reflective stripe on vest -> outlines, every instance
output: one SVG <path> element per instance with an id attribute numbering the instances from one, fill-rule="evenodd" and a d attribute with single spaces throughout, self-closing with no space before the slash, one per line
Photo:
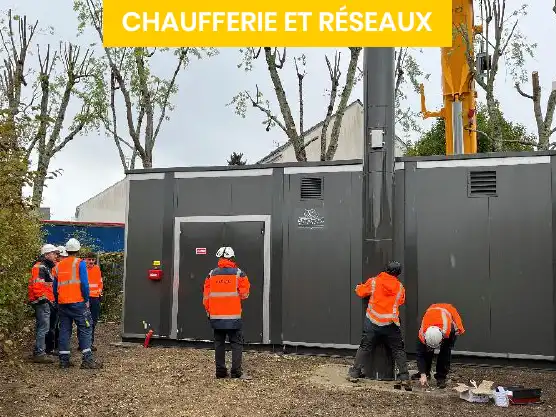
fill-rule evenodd
<path id="1" fill-rule="evenodd" d="M 442 328 L 440 329 L 442 333 L 444 338 L 446 338 L 450 329 L 451 324 L 453 323 L 457 330 L 457 328 L 451 314 L 447 309 L 440 307 L 432 307 L 428 309 L 427 308 L 427 312 L 433 310 L 437 310 L 441 312 L 442 322 Z M 424 335 L 425 331 L 422 325 L 419 331 L 419 336 L 425 341 L 425 337 Z"/>
<path id="2" fill-rule="evenodd" d="M 58 286 L 64 286 L 72 284 L 79 284 L 81 283 L 80 278 L 77 277 L 77 268 L 79 264 L 80 260 L 79 258 L 75 258 L 72 263 L 71 272 L 71 278 L 70 280 L 58 282 Z"/>
<path id="3" fill-rule="evenodd" d="M 235 291 L 225 292 L 211 292 L 208 294 L 208 298 L 217 298 L 240 297 L 238 289 L 238 283 L 241 271 L 238 267 L 235 277 L 234 284 Z M 210 319 L 241 319 L 241 314 L 229 315 L 222 315 L 210 314 Z M 214 269 L 209 274 L 210 277 L 214 276 Z"/>
<path id="4" fill-rule="evenodd" d="M 366 313 L 366 317 L 372 322 L 377 325 L 382 326 L 390 324 L 392 322 L 397 325 L 399 325 L 399 318 L 397 312 L 398 307 L 403 291 L 403 287 L 401 284 L 400 286 L 393 305 L 392 313 L 379 313 L 372 308 L 373 302 L 373 297 L 375 292 L 376 286 L 376 278 L 374 278 L 371 283 L 371 295 L 369 301 L 368 308 Z M 381 318 L 383 321 L 376 320 Z"/>

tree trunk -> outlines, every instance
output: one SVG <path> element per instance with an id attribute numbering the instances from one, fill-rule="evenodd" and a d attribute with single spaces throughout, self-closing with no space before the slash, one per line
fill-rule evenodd
<path id="1" fill-rule="evenodd" d="M 33 183 L 32 203 L 34 207 L 38 209 L 41 206 L 43 197 L 43 192 L 45 184 L 47 174 L 48 170 L 48 164 L 45 164 L 44 160 L 39 162 L 39 166 L 37 170 L 35 179 Z"/>
<path id="2" fill-rule="evenodd" d="M 501 136 L 501 123 L 500 112 L 496 101 L 492 93 L 487 93 L 487 109 L 489 117 L 489 124 L 492 132 L 491 137 L 492 142 L 491 146 L 492 152 L 500 152 L 502 149 L 502 142 L 503 138 Z"/>

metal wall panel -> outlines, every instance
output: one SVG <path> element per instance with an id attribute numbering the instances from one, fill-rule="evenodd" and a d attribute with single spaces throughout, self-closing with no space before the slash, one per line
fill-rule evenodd
<path id="1" fill-rule="evenodd" d="M 262 176 L 258 177 L 217 177 L 182 179 L 177 179 L 178 201 L 176 217 L 195 216 L 262 214 L 270 214 L 272 209 L 272 199 L 273 195 L 272 176 Z"/>
<path id="2" fill-rule="evenodd" d="M 536 164 L 534 165 L 500 166 L 496 168 L 497 174 L 497 197 L 489 198 L 490 236 L 490 257 L 491 337 L 490 352 L 553 356 L 554 352 L 554 316 L 546 313 L 554 311 L 552 268 L 552 205 L 550 164 Z"/>
<path id="3" fill-rule="evenodd" d="M 124 312 L 123 334 L 145 334 L 143 322 L 147 323 L 153 328 L 154 332 L 158 334 L 161 322 L 160 305 L 163 294 L 163 283 L 148 280 L 148 270 L 152 268 L 152 260 L 162 260 L 162 245 L 163 237 L 161 231 L 163 227 L 163 214 L 165 195 L 164 180 L 152 180 L 130 181 L 129 198 L 129 210 L 127 224 L 127 243 Z M 164 280 L 171 280 L 170 265 L 163 265 L 165 273 Z M 161 319 L 166 320 L 167 316 Z"/>
<path id="4" fill-rule="evenodd" d="M 355 345 L 360 345 L 366 302 L 358 298 L 354 292 L 355 286 L 367 278 L 363 276 L 362 267 L 362 259 L 363 253 L 361 244 L 363 237 L 362 204 L 362 173 L 357 172 L 351 174 L 351 198 L 349 202 L 351 206 L 350 213 L 348 218 L 351 229 L 351 277 L 350 281 L 351 307 L 351 321 L 350 344 Z"/>
<path id="5" fill-rule="evenodd" d="M 405 190 L 404 185 L 405 183 L 404 170 L 396 170 L 394 174 L 393 207 L 393 246 L 392 257 L 402 264 L 402 272 L 400 279 L 406 288 L 406 292 L 408 292 L 405 272 L 406 266 L 404 258 L 404 244 L 405 240 L 404 236 L 405 232 L 404 226 L 405 214 Z M 400 308 L 400 317 L 402 325 L 401 328 L 404 336 L 407 330 L 406 323 L 408 314 L 407 310 L 407 299 L 405 304 Z"/>
<path id="6" fill-rule="evenodd" d="M 467 194 L 467 168 L 436 168 L 434 169 L 418 169 L 409 175 L 417 176 L 417 182 L 411 185 L 416 187 L 415 204 L 414 208 L 407 206 L 406 210 L 415 209 L 417 220 L 418 307 L 418 317 L 407 317 L 407 321 L 414 320 L 419 323 L 426 308 L 433 303 L 445 302 L 453 304 L 461 314 L 465 325 L 471 330 L 458 340 L 456 349 L 466 351 L 484 351 L 490 336 L 489 254 L 488 207 L 488 198 L 469 198 Z M 417 333 L 407 335 L 407 344 L 416 344 Z M 414 296 L 409 292 L 408 298 Z"/>
<path id="7" fill-rule="evenodd" d="M 350 307 L 355 296 L 351 287 L 351 258 L 350 254 L 351 240 L 350 216 L 352 209 L 351 173 L 321 173 L 288 175 L 285 179 L 285 209 L 287 213 L 287 236 L 284 240 L 284 265 L 283 298 L 284 307 L 283 324 L 283 337 L 285 341 L 311 343 L 350 344 Z M 323 200 L 301 200 L 300 195 L 301 177 L 323 177 Z M 315 214 L 323 219 L 323 226 L 314 228 L 299 227 L 298 220 L 311 214 L 305 210 L 316 210 Z"/>

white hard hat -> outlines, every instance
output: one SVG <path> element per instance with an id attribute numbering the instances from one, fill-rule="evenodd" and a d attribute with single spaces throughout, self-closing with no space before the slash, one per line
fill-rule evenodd
<path id="1" fill-rule="evenodd" d="M 431 348 L 435 349 L 439 347 L 442 341 L 443 337 L 443 336 L 442 332 L 440 328 L 436 326 L 430 326 L 426 331 L 424 335 L 425 341 L 427 345 Z"/>
<path id="2" fill-rule="evenodd" d="M 54 252 L 57 252 L 58 250 L 54 245 L 50 244 L 45 244 L 41 249 L 41 255 L 43 255 Z"/>
<path id="3" fill-rule="evenodd" d="M 216 253 L 216 257 L 221 258 L 227 258 L 227 259 L 231 258 L 235 256 L 234 250 L 230 247 L 221 247 Z"/>
<path id="4" fill-rule="evenodd" d="M 63 246 L 58 246 L 57 249 L 59 252 L 61 256 L 68 256 L 67 251 L 66 253 L 66 248 Z"/>
<path id="5" fill-rule="evenodd" d="M 66 251 L 75 252 L 79 251 L 81 248 L 80 242 L 76 239 L 74 238 L 70 238 L 66 244 L 65 247 Z"/>

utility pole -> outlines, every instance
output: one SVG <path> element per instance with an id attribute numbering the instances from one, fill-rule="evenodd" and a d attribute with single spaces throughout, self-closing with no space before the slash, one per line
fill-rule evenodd
<path id="1" fill-rule="evenodd" d="M 394 94 L 395 81 L 394 66 L 394 48 L 364 48 L 364 123 L 363 186 L 363 280 L 380 273 L 392 256 L 393 221 L 392 217 L 395 133 L 394 128 L 395 105 Z M 372 364 L 365 364 L 365 372 L 367 376 L 382 379 L 394 379 L 394 366 L 391 351 L 384 345 L 380 345 L 375 348 Z"/>

